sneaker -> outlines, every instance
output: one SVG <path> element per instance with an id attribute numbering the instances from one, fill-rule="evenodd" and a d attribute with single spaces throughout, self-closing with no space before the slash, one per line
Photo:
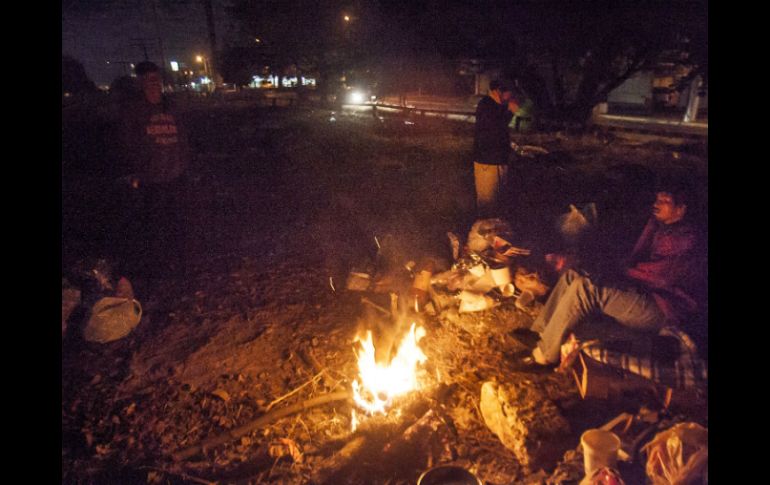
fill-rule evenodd
<path id="1" fill-rule="evenodd" d="M 548 362 L 542 357 L 542 353 L 537 346 L 534 351 L 528 355 L 514 360 L 513 368 L 517 371 L 526 372 L 538 372 L 552 369 L 555 365 Z"/>
<path id="2" fill-rule="evenodd" d="M 540 365 L 550 365 L 550 364 L 545 358 L 539 346 L 537 346 L 533 351 L 531 356 L 535 363 L 539 364 Z"/>

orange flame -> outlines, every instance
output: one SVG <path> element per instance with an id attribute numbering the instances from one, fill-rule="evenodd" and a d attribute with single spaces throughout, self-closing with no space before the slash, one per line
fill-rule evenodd
<path id="1" fill-rule="evenodd" d="M 356 338 L 361 342 L 362 350 L 357 353 L 360 381 L 353 380 L 353 395 L 355 402 L 370 414 L 384 413 L 394 398 L 419 388 L 417 380 L 416 369 L 417 364 L 425 362 L 427 358 L 417 344 L 425 335 L 425 329 L 413 323 L 409 331 L 401 342 L 395 355 L 389 364 L 377 363 L 375 359 L 375 350 L 371 331 L 367 331 L 365 339 Z"/>

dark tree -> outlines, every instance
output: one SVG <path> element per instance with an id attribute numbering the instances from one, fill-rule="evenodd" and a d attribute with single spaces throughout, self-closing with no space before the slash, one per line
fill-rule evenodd
<path id="1" fill-rule="evenodd" d="M 609 93 L 639 71 L 653 68 L 662 55 L 675 59 L 695 71 L 703 71 L 707 42 L 707 10 L 701 5 L 690 3 L 670 3 L 653 6 L 647 5 L 631 6 L 627 4 L 589 8 L 576 4 L 569 7 L 529 9 L 518 16 L 518 27 L 511 32 L 515 48 L 512 56 L 504 61 L 508 76 L 518 79 L 523 90 L 533 99 L 546 119 L 582 125 L 590 118 L 592 107 L 606 99 Z M 513 23 L 514 17 L 511 12 L 509 20 Z"/>
<path id="2" fill-rule="evenodd" d="M 93 92 L 97 90 L 96 86 L 88 77 L 82 64 L 77 60 L 67 55 L 62 55 L 62 93 L 67 92 L 74 94 Z"/>
<path id="3" fill-rule="evenodd" d="M 640 70 L 652 67 L 664 55 L 691 69 L 689 79 L 701 73 L 707 82 L 708 29 L 706 4 L 695 2 L 671 2 L 655 4 L 566 2 L 487 3 L 479 4 L 448 0 L 430 2 L 419 13 L 419 23 L 426 26 L 421 33 L 424 48 L 434 50 L 449 58 L 471 57 L 481 59 L 485 65 L 501 67 L 507 76 L 518 81 L 525 94 L 532 99 L 543 118 L 551 121 L 583 124 L 589 119 L 593 106 L 606 99 L 608 94 Z"/>
<path id="4" fill-rule="evenodd" d="M 249 46 L 228 46 L 221 51 L 219 56 L 220 66 L 220 72 L 225 83 L 234 83 L 240 86 L 246 85 L 250 83 L 253 75 L 261 73 L 264 66 L 270 64 L 272 61 L 257 48 Z"/>

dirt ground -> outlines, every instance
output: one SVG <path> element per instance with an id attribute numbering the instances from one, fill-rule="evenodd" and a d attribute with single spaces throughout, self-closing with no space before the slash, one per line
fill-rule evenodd
<path id="1" fill-rule="evenodd" d="M 86 343 L 79 335 L 83 312 L 74 312 L 62 341 L 62 483 L 414 483 L 422 470 L 439 463 L 455 463 L 472 470 L 489 484 L 543 482 L 564 454 L 577 446 L 581 431 L 602 424 L 622 411 L 634 412 L 655 400 L 641 394 L 610 402 L 581 401 L 571 375 L 515 370 L 512 357 L 533 345 L 515 330 L 528 327 L 539 305 L 524 313 L 508 301 L 493 310 L 463 315 L 448 307 L 416 317 L 427 330 L 421 346 L 429 359 L 419 372 L 423 388 L 399 403 L 396 415 L 370 418 L 351 434 L 351 403 L 343 400 L 308 409 L 247 432 L 185 460 L 174 460 L 171 454 L 249 423 L 269 411 L 348 389 L 357 373 L 352 341 L 360 328 L 376 328 L 380 312 L 361 298 L 388 309 L 388 293 L 345 291 L 347 272 L 375 270 L 395 274 L 395 286 L 409 287 L 408 276 L 397 271 L 407 262 L 430 256 L 450 264 L 449 230 L 464 238 L 475 218 L 469 157 L 473 125 L 428 118 L 377 117 L 318 109 L 273 109 L 221 104 L 187 106 L 184 117 L 191 131 L 195 154 L 186 213 L 185 273 L 134 282 L 145 315 L 129 337 L 107 344 Z M 548 156 L 520 159 L 513 168 L 507 206 L 501 215 L 514 227 L 514 245 L 532 249 L 527 265 L 562 247 L 553 222 L 572 204 L 596 202 L 602 236 L 591 241 L 590 252 L 608 261 L 627 252 L 649 213 L 655 175 L 686 174 L 699 186 L 701 222 L 707 227 L 707 151 L 705 143 L 605 134 L 552 134 L 516 134 L 515 142 L 547 148 Z M 104 239 L 93 201 L 105 196 L 87 156 L 77 160 L 77 132 L 95 128 L 73 114 L 64 129 L 63 232 L 64 277 L 73 285 L 69 269 L 82 259 L 102 255 Z M 503 445 L 485 425 L 478 409 L 481 385 L 489 379 L 518 387 L 524 407 L 533 406 L 532 430 L 549 418 L 537 406 L 548 400 L 568 423 L 549 439 L 557 444 L 528 463 Z M 627 469 L 630 484 L 640 469 Z"/>

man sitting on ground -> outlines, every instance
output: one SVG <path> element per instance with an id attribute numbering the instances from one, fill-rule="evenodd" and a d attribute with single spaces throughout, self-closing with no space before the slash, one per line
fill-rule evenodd
<path id="1" fill-rule="evenodd" d="M 557 364 L 560 358 L 560 347 L 571 331 L 593 313 L 601 313 L 610 317 L 628 329 L 656 333 L 665 326 L 681 324 L 697 310 L 694 287 L 698 284 L 698 260 L 696 256 L 697 234 L 694 228 L 685 218 L 689 201 L 688 192 L 684 187 L 663 189 L 657 193 L 651 217 L 634 247 L 627 267 L 617 281 L 601 283 L 600 278 L 569 268 L 562 275 L 532 327 L 541 337 L 528 361 L 543 365 Z"/>

